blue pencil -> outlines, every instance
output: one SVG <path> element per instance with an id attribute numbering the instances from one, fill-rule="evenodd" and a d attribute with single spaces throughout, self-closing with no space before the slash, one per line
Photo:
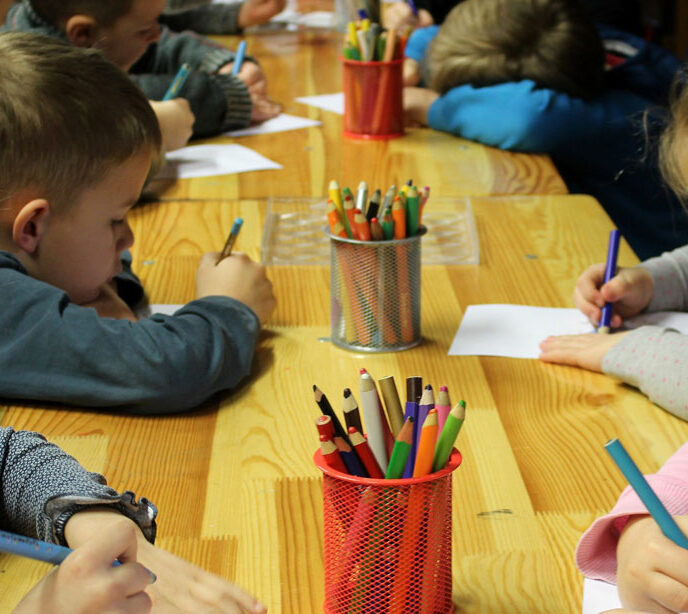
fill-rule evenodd
<path id="1" fill-rule="evenodd" d="M 58 565 L 73 551 L 70 548 L 5 531 L 0 531 L 0 551 L 11 554 L 22 556 L 36 560 L 53 564 Z M 121 564 L 118 560 L 114 560 L 113 566 L 117 566 Z"/>
<path id="2" fill-rule="evenodd" d="M 218 263 L 223 259 L 227 257 L 231 254 L 232 249 L 237 237 L 243 224 L 243 218 L 236 218 L 233 223 L 233 225 L 225 244 L 222 250 L 219 258 Z"/>
<path id="3" fill-rule="evenodd" d="M 234 75 L 238 75 L 244 60 L 247 44 L 245 40 L 242 40 L 239 45 L 236 54 L 233 65 L 232 74 Z"/>
<path id="4" fill-rule="evenodd" d="M 622 472 L 666 537 L 683 548 L 688 549 L 688 540 L 650 486 L 619 440 L 615 438 L 605 444 L 605 448 Z"/>
<path id="5" fill-rule="evenodd" d="M 183 63 L 176 75 L 172 83 L 171 83 L 162 100 L 167 101 L 176 97 L 187 79 L 191 71 L 191 66 L 187 63 Z"/>
<path id="6" fill-rule="evenodd" d="M 607 259 L 604 278 L 604 284 L 608 283 L 616 274 L 618 252 L 620 240 L 620 232 L 617 230 L 610 231 Z M 610 329 L 610 324 L 612 312 L 612 303 L 608 302 L 603 306 L 599 325 L 597 331 L 599 333 L 609 333 Z"/>
<path id="7" fill-rule="evenodd" d="M 407 0 L 407 2 L 414 16 L 417 17 L 418 15 L 418 10 L 414 0 Z"/>

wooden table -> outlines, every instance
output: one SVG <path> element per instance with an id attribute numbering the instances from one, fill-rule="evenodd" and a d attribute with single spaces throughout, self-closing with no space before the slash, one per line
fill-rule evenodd
<path id="1" fill-rule="evenodd" d="M 463 396 L 468 402 L 468 417 L 458 443 L 465 460 L 454 476 L 453 596 L 459 613 L 579 613 L 582 579 L 573 562 L 573 548 L 585 526 L 611 506 L 625 482 L 601 448 L 606 439 L 619 435 L 644 471 L 653 471 L 688 437 L 688 425 L 649 403 L 641 394 L 604 376 L 529 360 L 447 356 L 447 350 L 466 307 L 471 303 L 502 302 L 569 307 L 572 284 L 584 266 L 603 257 L 610 221 L 593 199 L 581 196 L 472 198 L 481 245 L 481 265 L 424 267 L 422 274 L 422 345 L 409 351 L 378 355 L 349 353 L 321 340 L 329 335 L 327 268 L 271 267 L 269 273 L 281 301 L 258 347 L 253 376 L 241 389 L 184 416 L 130 417 L 87 411 L 15 406 L 4 411 L 1 424 L 40 431 L 75 454 L 89 469 L 105 473 L 114 488 L 130 488 L 159 505 L 159 544 L 241 584 L 261 598 L 273 613 L 301 614 L 321 611 L 323 595 L 321 507 L 321 479 L 310 458 L 318 443 L 312 420 L 319 414 L 310 389 L 315 382 L 337 404 L 344 386 L 357 390 L 358 368 L 365 366 L 376 378 L 392 374 L 398 382 L 416 373 L 435 386 L 447 384 L 455 401 Z M 220 244 L 232 218 L 240 214 L 246 221 L 236 248 L 256 255 L 265 203 L 247 200 L 169 202 L 144 205 L 133 212 L 135 262 L 154 302 L 182 302 L 193 298 L 193 274 L 199 254 Z M 11 605 L 46 571 L 46 565 L 0 556 L 0 603 Z M 636 262 L 626 244 L 621 244 L 620 265 Z"/>
<path id="2" fill-rule="evenodd" d="M 163 199 L 212 198 L 258 198 L 271 196 L 323 196 L 330 180 L 336 178 L 343 185 L 357 186 L 363 176 L 372 185 L 403 184 L 410 177 L 436 188 L 441 187 L 445 196 L 509 194 L 563 194 L 568 190 L 548 157 L 504 152 L 438 132 L 411 128 L 405 138 L 373 143 L 342 138 L 342 116 L 296 102 L 296 97 L 342 92 L 342 82 L 340 62 L 341 34 L 324 31 L 302 32 L 270 33 L 249 37 L 248 52 L 259 60 L 268 78 L 269 94 L 284 105 L 284 112 L 321 121 L 322 126 L 282 133 L 233 138 L 223 137 L 211 139 L 212 143 L 237 143 L 252 149 L 282 165 L 284 169 L 179 181 L 171 186 L 156 185 L 156 193 Z M 239 42 L 237 37 L 215 37 L 233 50 Z"/>

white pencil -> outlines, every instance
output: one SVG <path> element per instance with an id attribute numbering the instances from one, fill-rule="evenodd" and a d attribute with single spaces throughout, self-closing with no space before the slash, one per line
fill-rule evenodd
<path id="1" fill-rule="evenodd" d="M 360 379 L 360 395 L 361 407 L 369 446 L 375 458 L 383 472 L 386 472 L 388 465 L 388 458 L 384 435 L 383 425 L 381 421 L 382 417 L 378 396 L 374 381 L 368 372 L 362 372 Z"/>

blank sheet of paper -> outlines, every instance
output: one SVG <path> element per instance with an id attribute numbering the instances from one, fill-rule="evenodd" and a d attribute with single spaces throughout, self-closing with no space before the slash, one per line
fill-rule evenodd
<path id="1" fill-rule="evenodd" d="M 501 304 L 487 304 L 485 305 L 472 305 L 468 307 L 450 348 L 449 355 L 475 355 L 498 356 L 518 358 L 538 358 L 540 353 L 538 344 L 550 335 L 567 335 L 591 333 L 596 331 L 582 313 L 576 309 L 539 307 Z M 640 315 L 624 322 L 624 329 L 630 329 L 649 324 L 675 329 L 684 334 L 688 334 L 688 314 L 679 312 L 658 312 Z"/>
<path id="2" fill-rule="evenodd" d="M 344 98 L 343 93 L 338 93 L 334 94 L 330 94 L 296 98 L 295 101 L 312 106 L 313 106 L 342 115 L 344 114 Z"/>
<path id="3" fill-rule="evenodd" d="M 262 134 L 274 133 L 314 126 L 321 125 L 320 121 L 295 116 L 287 114 L 280 114 L 279 116 L 265 121 L 259 124 L 242 129 L 223 133 L 226 136 L 230 136 L 235 137 Z"/>
<path id="4" fill-rule="evenodd" d="M 202 145 L 186 147 L 166 154 L 166 164 L 157 175 L 156 179 L 176 179 L 222 175 L 261 170 L 276 169 L 282 169 L 281 165 L 244 146 L 233 144 L 228 145 Z"/>
<path id="5" fill-rule="evenodd" d="M 601 581 L 584 578 L 584 584 L 582 610 L 582 614 L 598 614 L 604 611 L 622 607 L 619 599 L 616 585 Z"/>

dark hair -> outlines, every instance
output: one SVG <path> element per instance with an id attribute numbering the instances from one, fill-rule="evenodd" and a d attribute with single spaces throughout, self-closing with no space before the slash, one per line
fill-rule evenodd
<path id="1" fill-rule="evenodd" d="M 127 14 L 131 9 L 133 0 L 30 0 L 31 5 L 41 18 L 56 26 L 63 20 L 77 14 L 83 14 L 88 15 L 95 19 L 100 26 L 109 26 L 121 17 Z"/>
<path id="2" fill-rule="evenodd" d="M 53 38 L 35 34 L 13 32 L 0 34 L 0 201 L 5 200 L 18 190 L 28 186 L 39 187 L 61 207 L 71 202 L 75 193 L 99 181 L 112 166 L 125 161 L 148 146 L 155 155 L 160 151 L 161 135 L 157 119 L 147 99 L 123 71 L 105 59 L 99 51 L 74 47 Z"/>
<path id="3" fill-rule="evenodd" d="M 431 46 L 429 57 L 430 82 L 433 89 L 442 93 L 462 84 L 482 86 L 504 82 L 531 79 L 541 86 L 558 90 L 574 96 L 587 98 L 599 94 L 604 86 L 604 51 L 602 42 L 594 25 L 586 15 L 577 0 L 466 0 L 455 7 L 448 15 Z"/>

